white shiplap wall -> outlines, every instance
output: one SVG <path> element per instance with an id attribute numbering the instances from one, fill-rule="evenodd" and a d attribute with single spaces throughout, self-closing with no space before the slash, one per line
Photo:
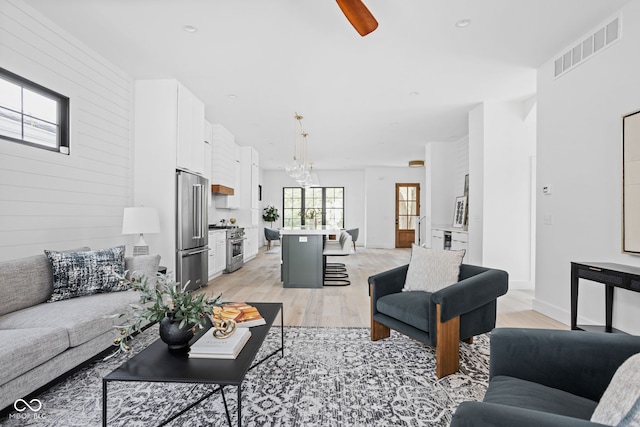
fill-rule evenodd
<path id="1" fill-rule="evenodd" d="M 86 246 L 96 249 L 127 243 L 131 239 L 121 234 L 122 209 L 132 201 L 131 180 L 132 79 L 124 73 L 20 0 L 1 0 L 0 5 L 0 66 L 70 98 L 70 156 L 0 140 L 0 261 L 42 253 L 43 249 L 62 249 Z"/>

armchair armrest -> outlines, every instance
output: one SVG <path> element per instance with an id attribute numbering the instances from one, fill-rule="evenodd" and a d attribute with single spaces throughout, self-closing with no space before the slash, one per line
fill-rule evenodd
<path id="1" fill-rule="evenodd" d="M 539 383 L 596 401 L 599 401 L 617 368 L 630 356 L 640 352 L 640 337 L 629 335 L 576 331 L 506 328 L 496 328 L 491 334 L 490 376 L 505 375 Z"/>
<path id="2" fill-rule="evenodd" d="M 436 304 L 440 304 L 441 308 L 441 322 L 445 322 L 459 315 L 469 312 L 486 304 L 505 294 L 508 289 L 508 274 L 503 270 L 474 267 L 482 272 L 464 279 L 455 284 L 440 290 L 432 294 L 432 301 Z M 462 265 L 461 267 L 472 267 Z"/>
<path id="3" fill-rule="evenodd" d="M 402 292 L 406 278 L 406 276 L 408 269 L 408 264 L 368 277 L 368 282 L 370 285 L 370 293 L 373 311 L 375 308 L 377 299 L 390 294 Z"/>
<path id="4" fill-rule="evenodd" d="M 563 427 L 595 427 L 604 425 L 586 420 L 521 408 L 497 404 L 467 401 L 460 404 L 453 416 L 451 427 L 492 426 L 502 426 L 509 427 L 513 426 L 524 427 L 554 426 Z"/>

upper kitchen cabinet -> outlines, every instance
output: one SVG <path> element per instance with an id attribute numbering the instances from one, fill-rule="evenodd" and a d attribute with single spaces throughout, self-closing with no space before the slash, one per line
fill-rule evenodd
<path id="1" fill-rule="evenodd" d="M 204 103 L 197 98 L 184 86 L 177 81 L 177 134 L 176 157 L 176 167 L 203 175 L 205 174 L 205 125 L 204 114 L 205 112 Z"/>
<path id="2" fill-rule="evenodd" d="M 134 156 L 133 179 L 135 183 L 134 190 L 134 205 L 138 206 L 142 205 L 157 208 L 163 232 L 146 236 L 152 251 L 160 253 L 164 265 L 175 271 L 176 242 L 174 229 L 176 222 L 176 168 L 187 169 L 205 176 L 205 162 L 194 164 L 194 158 L 198 152 L 201 158 L 205 152 L 204 131 L 204 111 L 200 102 L 175 79 L 160 79 L 156 80 L 135 80 L 134 121 Z"/>
<path id="3" fill-rule="evenodd" d="M 240 185 L 242 199 L 241 203 L 241 207 L 245 209 L 251 209 L 251 225 L 258 225 L 257 216 L 253 213 L 259 209 L 259 153 L 252 147 L 248 146 L 246 147 L 241 147 L 241 187 Z"/>

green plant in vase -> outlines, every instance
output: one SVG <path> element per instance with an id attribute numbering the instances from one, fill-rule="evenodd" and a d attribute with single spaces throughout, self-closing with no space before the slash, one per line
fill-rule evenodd
<path id="1" fill-rule="evenodd" d="M 313 221 L 314 228 L 317 228 L 317 222 L 319 217 L 321 217 L 321 210 L 317 209 L 306 209 L 305 217 Z"/>
<path id="2" fill-rule="evenodd" d="M 279 217 L 278 209 L 274 206 L 272 205 L 268 205 L 268 206 L 264 208 L 262 217 L 265 222 L 269 222 L 270 224 L 270 228 L 273 228 L 273 222 L 277 221 Z"/>
<path id="3" fill-rule="evenodd" d="M 121 277 L 123 284 L 136 292 L 140 295 L 138 304 L 131 304 L 129 311 L 119 315 L 120 319 L 126 317 L 127 321 L 123 324 L 115 326 L 120 331 L 120 336 L 114 340 L 114 345 L 119 346 L 119 351 L 130 351 L 129 340 L 133 334 L 139 331 L 148 323 L 160 322 L 160 336 L 169 346 L 170 350 L 183 350 L 188 347 L 188 343 L 196 330 L 205 326 L 207 314 L 213 313 L 213 307 L 221 305 L 221 294 L 214 298 L 208 298 L 202 293 L 197 295 L 183 289 L 178 282 L 173 281 L 168 275 L 157 273 L 157 283 L 151 283 L 146 276 L 133 278 Z"/>

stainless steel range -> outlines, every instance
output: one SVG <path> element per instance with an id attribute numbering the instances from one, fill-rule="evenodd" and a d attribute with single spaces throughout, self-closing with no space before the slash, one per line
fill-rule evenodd
<path id="1" fill-rule="evenodd" d="M 219 226 L 209 225 L 210 229 L 226 229 L 226 267 L 223 273 L 230 273 L 237 270 L 243 266 L 244 262 L 244 258 L 243 249 L 245 237 L 244 236 L 244 228 L 236 226 Z"/>

